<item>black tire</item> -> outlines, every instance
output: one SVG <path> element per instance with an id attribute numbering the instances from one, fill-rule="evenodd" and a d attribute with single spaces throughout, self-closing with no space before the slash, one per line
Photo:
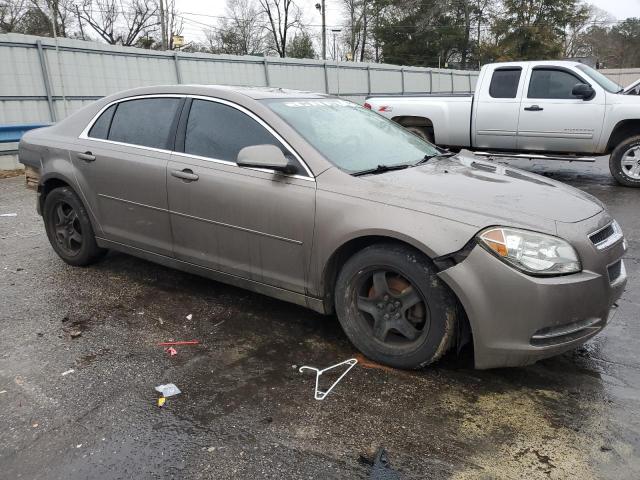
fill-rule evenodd
<path id="1" fill-rule="evenodd" d="M 615 180 L 622 185 L 630 187 L 640 187 L 640 134 L 629 138 L 618 144 L 611 154 L 609 162 L 610 171 Z M 637 169 L 634 174 L 631 170 L 634 162 Z"/>
<path id="2" fill-rule="evenodd" d="M 59 187 L 48 193 L 44 201 L 43 218 L 47 235 L 54 250 L 63 261 L 74 266 L 84 266 L 94 263 L 107 252 L 96 244 L 94 232 L 85 208 L 79 198 L 70 187 Z"/>
<path id="3" fill-rule="evenodd" d="M 414 249 L 400 244 L 386 243 L 369 246 L 351 257 L 342 268 L 337 279 L 335 292 L 337 316 L 348 338 L 364 355 L 378 362 L 398 368 L 417 369 L 437 361 L 451 346 L 455 337 L 458 308 L 455 296 L 436 274 L 436 270 L 428 258 Z M 385 291 L 383 279 L 387 286 Z"/>
<path id="4" fill-rule="evenodd" d="M 406 126 L 405 128 L 410 132 L 428 142 L 434 144 L 434 137 L 433 130 L 427 127 L 413 126 Z"/>

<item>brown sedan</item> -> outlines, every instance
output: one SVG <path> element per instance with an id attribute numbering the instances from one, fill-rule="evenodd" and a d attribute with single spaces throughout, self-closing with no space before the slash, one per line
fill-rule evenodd
<path id="1" fill-rule="evenodd" d="M 112 249 L 239 286 L 337 316 L 350 340 L 367 356 L 396 367 L 415 368 L 437 361 L 450 347 L 472 342 L 477 368 L 522 365 L 576 347 L 606 326 L 611 307 L 624 289 L 626 277 L 622 256 L 627 247 L 619 226 L 595 199 L 571 187 L 525 172 L 478 159 L 464 152 L 454 156 L 412 135 L 394 123 L 350 102 L 324 95 L 275 89 L 201 86 L 146 87 L 113 95 L 86 107 L 56 125 L 27 133 L 20 143 L 20 160 L 41 170 L 38 204 L 52 247 L 63 260 L 72 265 L 88 265 Z"/>

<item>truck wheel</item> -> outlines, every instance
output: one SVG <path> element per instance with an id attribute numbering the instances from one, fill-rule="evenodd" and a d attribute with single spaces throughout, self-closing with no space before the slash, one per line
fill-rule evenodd
<path id="1" fill-rule="evenodd" d="M 611 173 L 618 183 L 625 186 L 634 187 L 640 187 L 640 135 L 629 138 L 617 145 L 611 154 L 609 164 Z"/>
<path id="2" fill-rule="evenodd" d="M 87 213 L 81 201 L 72 189 L 68 187 L 59 187 L 48 193 L 44 202 L 43 217 L 48 238 L 54 250 L 63 261 L 74 266 L 85 266 L 95 262 L 107 252 L 103 249 L 97 246 L 94 233 Z"/>
<path id="3" fill-rule="evenodd" d="M 346 262 L 337 279 L 335 296 L 338 319 L 351 342 L 369 358 L 392 367 L 409 369 L 420 368 L 436 361 L 448 350 L 454 339 L 458 311 L 455 296 L 439 278 L 430 260 L 418 251 L 403 245 L 388 243 L 370 246 L 357 253 Z"/>
<path id="4" fill-rule="evenodd" d="M 407 126 L 406 129 L 415 135 L 430 143 L 434 143 L 434 138 L 433 131 L 427 127 Z"/>

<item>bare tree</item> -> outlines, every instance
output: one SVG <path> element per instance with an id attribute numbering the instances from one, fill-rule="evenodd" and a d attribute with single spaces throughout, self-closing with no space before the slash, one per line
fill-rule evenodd
<path id="1" fill-rule="evenodd" d="M 240 55 L 252 55 L 262 53 L 266 50 L 266 35 L 268 31 L 265 27 L 264 14 L 253 0 L 227 0 L 226 18 L 221 21 L 217 27 L 213 27 L 205 33 L 211 52 Z"/>
<path id="2" fill-rule="evenodd" d="M 347 47 L 347 60 L 358 61 L 358 59 L 363 62 L 366 45 L 367 35 L 367 12 L 368 4 L 367 0 L 342 0 L 343 9 L 346 19 L 344 27 L 345 37 L 344 39 Z"/>
<path id="3" fill-rule="evenodd" d="M 7 33 L 19 31 L 21 24 L 21 20 L 26 10 L 26 0 L 5 0 L 5 2 L 0 4 L 0 33 Z"/>
<path id="4" fill-rule="evenodd" d="M 72 4 L 72 0 L 31 0 L 31 4 L 32 8 L 50 21 L 53 36 L 57 36 L 64 37 L 68 36 L 68 31 L 73 21 Z"/>
<path id="5" fill-rule="evenodd" d="M 158 25 L 157 12 L 158 8 L 154 0 L 132 0 L 126 3 L 122 0 L 82 0 L 79 13 L 81 21 L 86 22 L 104 40 L 109 44 L 118 44 L 126 46 L 134 45 L 140 36 L 146 31 Z"/>
<path id="6" fill-rule="evenodd" d="M 176 0 L 163 0 L 164 4 L 164 15 L 158 15 L 157 24 L 161 24 L 164 18 L 165 27 L 160 29 L 160 44 L 171 50 L 175 49 L 173 37 L 182 34 L 184 28 L 184 24 L 182 16 L 176 6 Z M 165 35 L 164 42 L 161 35 Z"/>
<path id="7" fill-rule="evenodd" d="M 288 35 L 292 30 L 301 26 L 301 18 L 302 14 L 300 9 L 294 0 L 259 0 L 260 7 L 266 16 L 268 21 L 267 27 L 273 40 L 273 47 L 280 57 L 286 57 Z"/>
<path id="8" fill-rule="evenodd" d="M 606 24 L 610 23 L 614 19 L 609 13 L 592 5 L 582 4 L 577 6 L 575 13 L 564 27 L 564 57 L 570 57 L 587 56 L 592 54 L 590 46 L 586 41 L 586 35 L 588 28 L 593 25 Z"/>

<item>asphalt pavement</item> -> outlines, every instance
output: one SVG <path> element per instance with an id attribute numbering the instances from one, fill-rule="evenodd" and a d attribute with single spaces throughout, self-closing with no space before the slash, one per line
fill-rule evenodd
<path id="1" fill-rule="evenodd" d="M 0 479 L 142 479 L 151 478 L 230 479 L 363 479 L 372 475 L 375 451 L 384 446 L 390 466 L 405 479 L 640 479 L 640 190 L 617 186 L 609 175 L 605 158 L 594 164 L 516 161 L 510 163 L 569 183 L 600 198 L 620 222 L 630 244 L 625 260 L 630 280 L 611 324 L 582 348 L 528 367 L 485 371 L 472 370 L 469 357 L 448 355 L 436 365 L 418 372 L 394 370 L 361 360 L 322 402 L 313 399 L 314 375 L 297 371 L 302 364 L 322 368 L 358 355 L 339 328 L 336 318 L 117 253 L 88 268 L 73 268 L 60 261 L 49 246 L 40 217 L 35 212 L 35 195 L 19 177 L 0 180 L 0 214 L 17 213 L 13 216 L 0 216 Z M 182 392 L 158 408 L 156 386 L 173 382 Z M 157 343 L 172 340 L 199 340 L 199 345 L 176 346 L 177 355 L 171 356 Z"/>

